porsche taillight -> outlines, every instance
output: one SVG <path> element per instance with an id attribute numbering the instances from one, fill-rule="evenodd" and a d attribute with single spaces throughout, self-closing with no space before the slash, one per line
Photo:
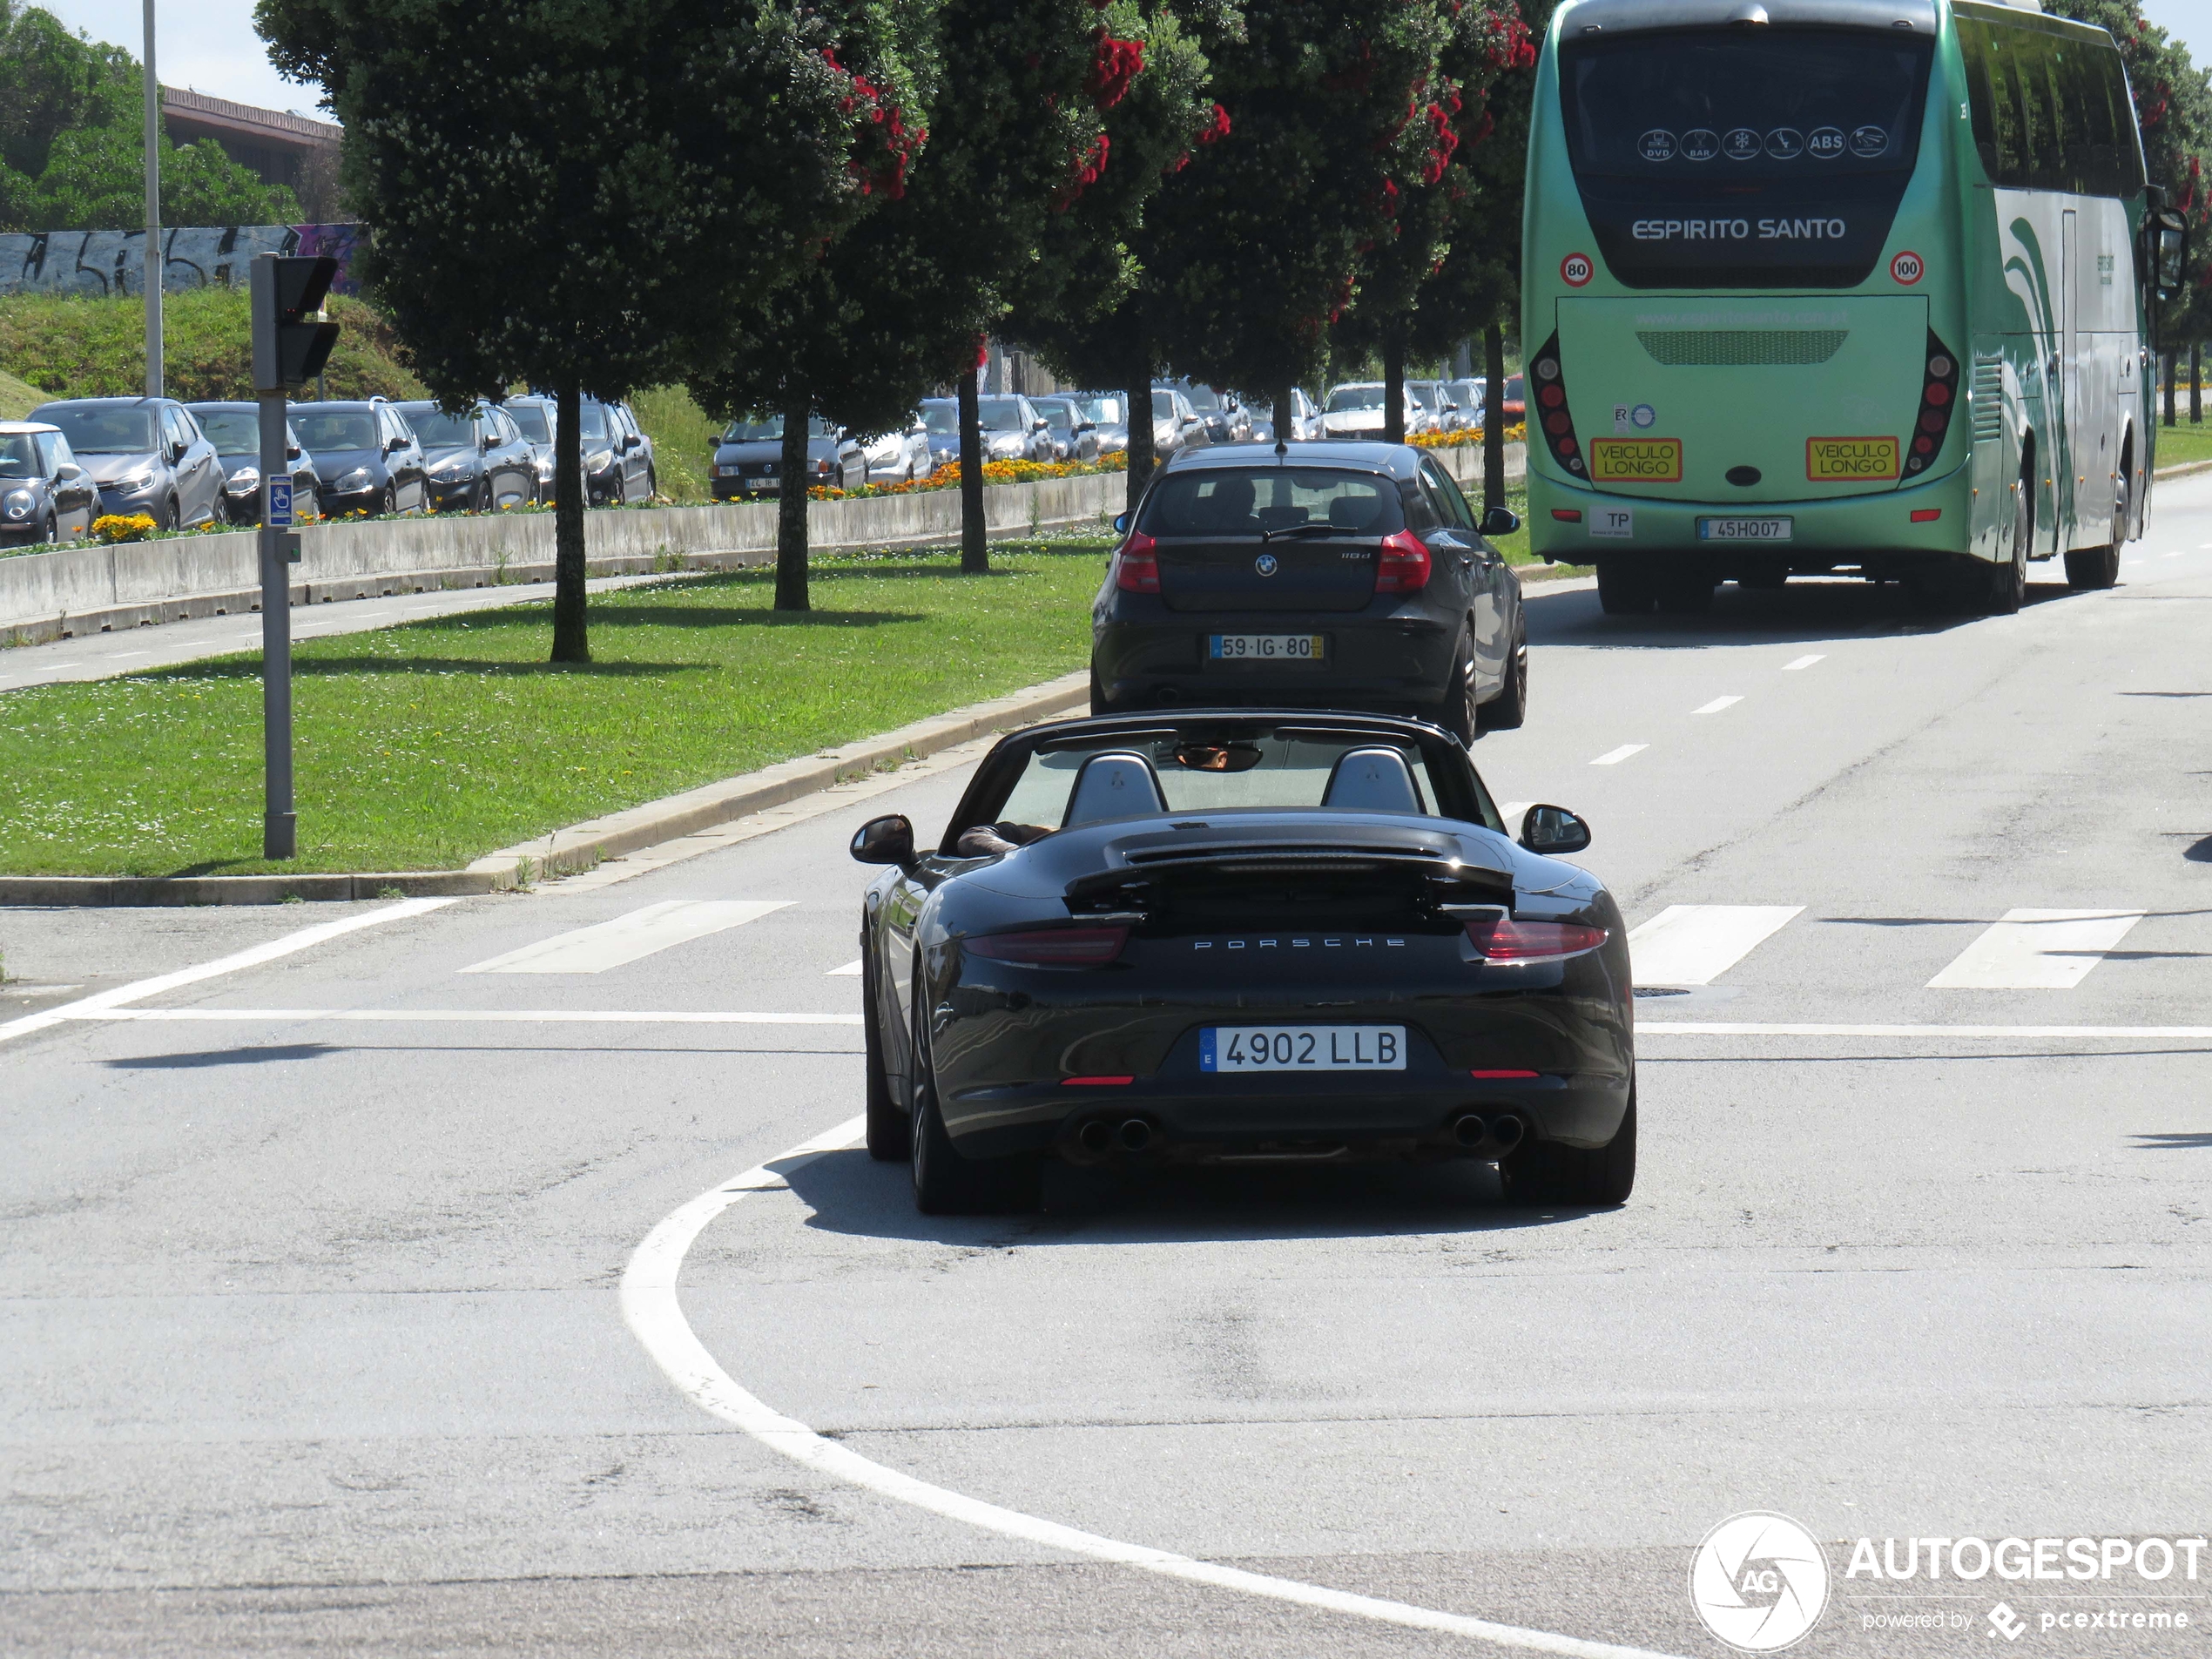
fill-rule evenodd
<path id="1" fill-rule="evenodd" d="M 1467 922 L 1467 934 L 1474 948 L 1487 960 L 1505 962 L 1530 962 L 1564 959 L 1595 950 L 1605 943 L 1608 935 L 1605 930 L 1580 924 L 1486 917 Z"/>
<path id="2" fill-rule="evenodd" d="M 1076 968 L 1103 966 L 1115 961 L 1124 948 L 1130 930 L 1126 926 L 1098 927 L 1074 927 L 979 935 L 965 940 L 963 949 L 969 954 L 1029 967 Z"/>
<path id="3" fill-rule="evenodd" d="M 1156 539 L 1140 531 L 1131 531 L 1115 557 L 1115 583 L 1120 590 L 1136 593 L 1158 594 L 1161 589 Z"/>
<path id="4" fill-rule="evenodd" d="M 1408 593 L 1425 588 L 1432 575 L 1432 559 L 1428 548 L 1409 529 L 1403 529 L 1382 540 L 1378 551 L 1375 582 L 1376 593 Z"/>

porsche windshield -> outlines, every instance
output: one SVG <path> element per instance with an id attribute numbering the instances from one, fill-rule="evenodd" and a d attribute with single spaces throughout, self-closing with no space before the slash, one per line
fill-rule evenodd
<path id="1" fill-rule="evenodd" d="M 1397 493 L 1390 480 L 1367 472 L 1264 464 L 1248 468 L 1204 468 L 1166 475 L 1154 488 L 1144 503 L 1140 529 L 1153 536 L 1253 536 L 1310 524 L 1328 525 L 1348 535 L 1391 534 L 1402 526 Z"/>
<path id="2" fill-rule="evenodd" d="M 1443 816 L 1436 787 L 1420 744 L 1374 733 L 1240 729 L 1228 732 L 1157 732 L 1093 738 L 1032 752 L 996 817 L 1001 820 L 1052 830 L 1062 826 L 1078 772 L 1095 754 L 1133 754 L 1143 757 L 1157 777 L 1167 811 L 1173 813 L 1249 809 L 1318 809 L 1329 805 L 1331 779 L 1340 760 L 1352 751 L 1390 750 L 1404 759 L 1406 795 L 1398 804 L 1400 809 L 1426 816 Z M 1491 828 L 1503 827 L 1485 796 L 1479 808 Z"/>

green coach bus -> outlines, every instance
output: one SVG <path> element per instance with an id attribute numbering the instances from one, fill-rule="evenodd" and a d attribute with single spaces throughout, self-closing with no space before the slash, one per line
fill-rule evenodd
<path id="1" fill-rule="evenodd" d="M 1910 582 L 1954 604 L 2008 613 L 2022 603 L 2028 561 L 2060 558 L 2074 586 L 2109 586 L 2147 512 L 2155 443 L 2152 297 L 2180 283 L 2184 222 L 2149 185 L 2122 62 L 2108 34 L 2031 8 L 1961 0 L 1570 0 L 1555 12 L 1539 64 L 1526 194 L 1524 314 L 1533 546 L 1548 558 L 1596 565 L 1603 609 L 1615 614 L 1704 609 L 1719 581 L 1775 587 L 1792 575 L 1844 573 Z"/>

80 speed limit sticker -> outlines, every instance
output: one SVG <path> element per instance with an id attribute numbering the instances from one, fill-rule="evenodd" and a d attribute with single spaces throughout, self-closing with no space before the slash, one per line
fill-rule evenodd
<path id="1" fill-rule="evenodd" d="M 1575 252 L 1564 258 L 1560 267 L 1561 278 L 1568 286 L 1579 288 L 1590 281 L 1594 274 L 1594 263 L 1590 256 L 1584 253 Z"/>
<path id="2" fill-rule="evenodd" d="M 1911 250 L 1904 250 L 1894 256 L 1890 267 L 1893 279 L 1901 285 L 1910 286 L 1917 283 L 1924 274 L 1925 267 L 1921 256 Z"/>

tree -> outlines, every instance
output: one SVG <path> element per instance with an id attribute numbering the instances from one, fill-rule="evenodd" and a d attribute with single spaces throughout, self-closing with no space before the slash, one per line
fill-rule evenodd
<path id="1" fill-rule="evenodd" d="M 145 224 L 142 71 L 128 51 L 70 34 L 49 12 L 0 0 L 0 228 L 28 231 L 134 229 Z M 209 140 L 174 146 L 165 134 L 158 139 L 162 222 L 172 226 L 294 223 L 300 209 L 288 187 L 266 184 Z"/>
<path id="2" fill-rule="evenodd" d="M 1224 5 L 1186 4 L 1188 22 L 1169 3 L 1142 7 L 1132 0 L 1114 0 L 1100 14 L 1101 63 L 1136 71 L 1116 88 L 1100 74 L 1103 125 L 1098 169 L 1082 172 L 1055 202 L 1034 264 L 1010 291 L 1007 333 L 1035 351 L 1057 377 L 1095 388 L 1125 387 L 1129 401 L 1128 505 L 1136 506 L 1154 462 L 1150 388 L 1155 368 L 1143 326 L 1144 269 L 1136 248 L 1143 236 L 1147 206 L 1197 144 L 1217 134 L 1224 117 L 1213 99 L 1204 35 L 1221 39 L 1242 30 L 1242 14 Z"/>
<path id="3" fill-rule="evenodd" d="M 901 153 L 860 85 L 896 89 L 908 76 L 898 9 L 751 0 L 708 9 L 675 0 L 526 0 L 506 6 L 422 6 L 409 0 L 260 0 L 255 17 L 281 70 L 322 84 L 346 127 L 344 178 L 351 204 L 372 233 L 356 272 L 394 321 L 415 371 L 443 400 L 502 395 L 518 381 L 557 394 L 556 661 L 589 661 L 578 410 L 584 392 L 606 399 L 669 380 L 722 349 L 730 321 L 813 261 L 824 244 L 874 202 L 868 187 Z"/>
<path id="4" fill-rule="evenodd" d="M 1338 327 L 1335 346 L 1381 358 L 1385 387 L 1385 438 L 1403 442 L 1404 374 L 1409 351 L 1436 357 L 1494 318 L 1510 280 L 1491 234 L 1496 229 L 1467 163 L 1494 133 L 1495 123 L 1484 104 L 1494 79 L 1533 66 L 1536 50 L 1514 0 L 1494 0 L 1494 5 L 1446 6 L 1440 13 L 1442 32 L 1433 76 L 1416 83 L 1403 128 L 1389 148 L 1399 210 L 1383 236 L 1366 254 L 1352 306 Z M 1510 242 L 1518 244 L 1518 188 Z M 1457 249 L 1465 250 L 1459 266 L 1451 261 Z"/>

